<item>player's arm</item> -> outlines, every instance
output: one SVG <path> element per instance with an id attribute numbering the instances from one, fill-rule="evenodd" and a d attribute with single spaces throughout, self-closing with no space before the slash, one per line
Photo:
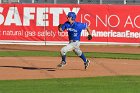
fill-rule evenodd
<path id="1" fill-rule="evenodd" d="M 90 40 L 92 39 L 92 36 L 90 32 L 91 31 L 90 28 L 87 23 L 83 23 L 83 25 L 82 25 L 84 30 L 85 28 L 88 33 L 87 39 Z"/>
<path id="2" fill-rule="evenodd" d="M 87 36 L 88 40 L 90 40 L 92 39 L 92 36 L 90 32 L 91 30 L 89 26 L 86 28 L 86 29 L 88 33 L 88 38 Z"/>
<path id="3" fill-rule="evenodd" d="M 90 33 L 91 30 L 89 26 L 86 28 L 86 29 L 88 33 L 88 35 L 92 35 Z"/>
<path id="4" fill-rule="evenodd" d="M 59 32 L 63 32 L 62 28 L 63 24 L 59 24 L 58 26 L 58 30 Z"/>

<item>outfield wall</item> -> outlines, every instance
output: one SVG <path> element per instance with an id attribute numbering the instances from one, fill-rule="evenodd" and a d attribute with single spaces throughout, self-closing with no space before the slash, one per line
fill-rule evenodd
<path id="1" fill-rule="evenodd" d="M 90 41 L 87 40 L 87 34 L 85 30 L 82 31 L 82 35 L 81 40 L 82 44 L 95 44 L 102 45 L 115 44 L 120 45 L 118 44 L 129 45 L 135 45 L 140 46 L 140 6 L 132 5 L 107 5 L 85 4 L 65 4 L 63 5 L 57 4 L 7 4 L 0 4 L 0 44 L 16 44 L 47 45 L 56 45 L 67 44 L 68 42 L 67 33 L 66 31 L 61 33 L 59 33 L 57 27 L 60 23 L 64 23 L 67 19 L 66 15 L 69 11 L 73 11 L 77 14 L 77 18 L 76 20 L 80 22 L 87 22 L 91 29 L 91 33 L 93 37 L 94 38 Z"/>

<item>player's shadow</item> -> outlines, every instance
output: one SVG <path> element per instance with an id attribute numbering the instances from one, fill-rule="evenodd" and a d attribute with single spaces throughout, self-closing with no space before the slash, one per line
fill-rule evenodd
<path id="1" fill-rule="evenodd" d="M 9 68 L 19 68 L 29 70 L 43 70 L 52 71 L 56 71 L 56 68 L 42 68 L 34 67 L 30 67 L 18 66 L 0 66 L 0 67 Z"/>

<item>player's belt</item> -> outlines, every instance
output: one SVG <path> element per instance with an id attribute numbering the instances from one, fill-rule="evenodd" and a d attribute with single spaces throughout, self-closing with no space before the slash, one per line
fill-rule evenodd
<path id="1" fill-rule="evenodd" d="M 78 42 L 80 40 L 70 40 L 70 42 Z"/>

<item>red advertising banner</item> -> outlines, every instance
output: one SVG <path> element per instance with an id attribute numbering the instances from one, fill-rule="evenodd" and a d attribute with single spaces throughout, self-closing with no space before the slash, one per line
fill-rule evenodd
<path id="1" fill-rule="evenodd" d="M 83 30 L 82 32 L 81 41 L 87 43 L 111 43 L 136 44 L 140 45 L 140 6 L 130 5 L 104 5 L 82 4 L 78 4 L 80 5 L 74 4 L 67 4 L 63 5 L 55 4 L 56 5 L 50 4 L 0 4 L 0 41 L 30 41 L 38 41 L 57 42 L 61 42 L 68 41 L 67 35 L 67 31 L 62 32 L 62 33 L 58 32 L 57 26 L 61 23 L 61 24 L 67 21 L 67 17 L 66 17 L 69 11 L 74 11 L 77 15 L 76 21 L 88 23 L 91 29 L 91 33 L 93 37 L 92 41 L 87 40 L 86 35 L 87 37 L 87 32 Z"/>

